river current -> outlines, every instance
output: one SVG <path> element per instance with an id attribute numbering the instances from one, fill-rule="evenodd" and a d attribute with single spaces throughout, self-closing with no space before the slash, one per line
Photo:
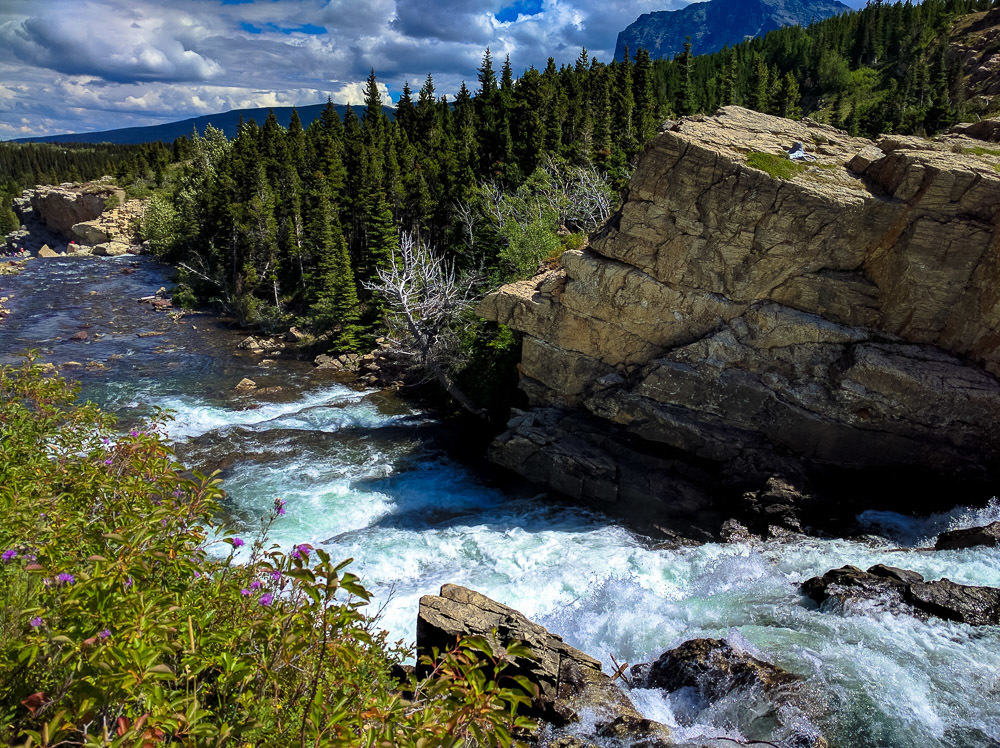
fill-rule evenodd
<path id="1" fill-rule="evenodd" d="M 433 416 L 386 394 L 353 389 L 294 361 L 259 365 L 259 358 L 235 354 L 241 336 L 208 315 L 189 315 L 176 322 L 136 300 L 169 284 L 169 269 L 146 258 L 120 257 L 34 260 L 20 276 L 0 277 L 0 292 L 12 314 L 0 324 L 0 361 L 11 362 L 30 346 L 83 382 L 82 395 L 119 414 L 125 427 L 164 408 L 174 413 L 166 431 L 184 460 L 203 469 L 222 468 L 227 492 L 225 518 L 241 532 L 251 534 L 279 495 L 287 501 L 287 514 L 274 525 L 271 540 L 287 547 L 302 541 L 325 546 L 334 557 L 354 557 L 353 569 L 371 590 L 391 638 L 413 641 L 418 599 L 448 582 L 465 585 L 514 607 L 612 668 L 612 661 L 647 662 L 690 637 L 722 637 L 802 676 L 829 707 L 813 719 L 818 730 L 842 746 L 1000 746 L 1000 627 L 977 628 L 940 621 L 922 621 L 877 609 L 819 611 L 796 590 L 800 581 L 848 563 L 864 568 L 881 562 L 968 584 L 1000 586 L 1000 549 L 921 552 L 943 530 L 1000 520 L 1000 504 L 918 519 L 873 511 L 862 516 L 873 534 L 863 541 L 804 539 L 763 544 L 713 544 L 665 549 L 605 516 L 511 488 L 450 455 Z M 638 689 L 631 696 L 647 715 L 671 725 L 678 739 L 743 738 L 740 702 L 700 703 L 684 690 L 668 698 Z M 248 375 L 262 387 L 281 386 L 283 391 L 262 399 L 236 394 L 233 385 Z M 68 339 L 87 324 L 87 342 Z"/>

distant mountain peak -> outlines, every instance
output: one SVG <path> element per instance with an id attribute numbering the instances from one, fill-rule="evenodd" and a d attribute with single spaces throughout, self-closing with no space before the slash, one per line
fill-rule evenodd
<path id="1" fill-rule="evenodd" d="M 614 59 L 623 59 L 627 48 L 631 56 L 640 48 L 645 48 L 653 58 L 670 58 L 682 51 L 686 39 L 690 37 L 693 53 L 698 54 L 710 53 L 788 25 L 805 25 L 851 10 L 848 6 L 836 0 L 709 0 L 691 4 L 679 10 L 653 12 L 642 15 L 618 35 Z"/>

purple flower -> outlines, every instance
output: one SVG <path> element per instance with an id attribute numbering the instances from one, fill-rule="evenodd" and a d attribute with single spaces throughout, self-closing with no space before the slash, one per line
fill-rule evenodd
<path id="1" fill-rule="evenodd" d="M 246 588 L 244 588 L 240 590 L 240 594 L 243 596 L 250 596 L 251 594 L 250 590 Z"/>
<path id="2" fill-rule="evenodd" d="M 259 589 L 262 585 L 262 581 L 256 580 L 250 585 L 250 589 L 253 590 Z"/>
<path id="3" fill-rule="evenodd" d="M 270 606 L 273 601 L 273 594 L 270 593 L 266 593 L 260 597 L 259 601 L 259 605 L 264 606 Z"/>
<path id="4" fill-rule="evenodd" d="M 103 437 L 101 440 L 103 444 L 107 445 L 110 443 L 110 439 L 106 437 Z"/>
<path id="5" fill-rule="evenodd" d="M 105 629 L 98 633 L 98 637 L 102 639 L 107 639 L 111 637 L 111 633 L 109 629 Z"/>
<path id="6" fill-rule="evenodd" d="M 32 628 L 37 628 L 43 625 L 43 621 L 41 617 L 36 616 L 29 622 Z"/>
<path id="7" fill-rule="evenodd" d="M 62 572 L 57 575 L 56 580 L 61 584 L 65 584 L 70 585 L 75 583 L 75 576 L 69 573 Z"/>
<path id="8" fill-rule="evenodd" d="M 124 585 L 125 589 L 127 589 L 131 587 L 133 583 L 133 581 L 130 577 L 125 580 Z"/>
<path id="9" fill-rule="evenodd" d="M 135 429 L 131 430 L 129 435 L 134 438 L 138 436 L 139 434 Z"/>
<path id="10" fill-rule="evenodd" d="M 305 544 L 301 544 L 296 547 L 296 550 L 292 552 L 291 557 L 294 559 L 307 559 L 309 556 L 310 546 Z"/>
<path id="11" fill-rule="evenodd" d="M 104 464 L 111 466 L 113 462 L 112 458 L 107 458 L 104 462 Z"/>
<path id="12" fill-rule="evenodd" d="M 175 498 L 179 498 L 182 494 L 182 490 L 178 488 L 173 491 L 173 495 Z"/>
<path id="13" fill-rule="evenodd" d="M 2 554 L 0 554 L 0 558 L 3 562 L 8 563 L 18 555 L 18 551 L 11 549 L 6 551 Z"/>
<path id="14" fill-rule="evenodd" d="M 233 537 L 232 540 L 232 544 L 234 548 L 239 548 L 245 545 L 245 543 L 243 539 L 239 537 Z"/>
<path id="15" fill-rule="evenodd" d="M 278 570 L 270 572 L 270 576 L 272 580 L 277 582 L 282 579 L 282 573 Z"/>
<path id="16" fill-rule="evenodd" d="M 161 519 L 161 526 L 166 527 L 167 525 L 167 520 L 165 519 Z"/>
<path id="17" fill-rule="evenodd" d="M 276 512 L 280 517 L 286 514 L 285 506 L 286 502 L 280 498 L 276 498 L 275 501 L 275 506 Z"/>
<path id="18" fill-rule="evenodd" d="M 194 578 L 197 579 L 201 577 L 201 573 L 200 572 L 196 570 L 193 574 Z"/>

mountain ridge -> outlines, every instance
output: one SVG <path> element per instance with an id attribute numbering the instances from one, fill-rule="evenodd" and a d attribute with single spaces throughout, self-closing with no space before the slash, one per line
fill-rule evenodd
<path id="1" fill-rule="evenodd" d="M 14 139 L 8 142 L 23 143 L 92 143 L 139 144 L 159 141 L 169 143 L 181 136 L 189 136 L 196 127 L 201 134 L 209 123 L 221 130 L 230 138 L 236 136 L 240 118 L 247 120 L 254 119 L 259 125 L 263 123 L 269 111 L 274 111 L 279 123 L 286 128 L 289 124 L 292 111 L 297 109 L 303 128 L 319 116 L 326 103 L 295 107 L 243 108 L 154 125 L 77 133 L 70 133 Z M 338 114 L 342 118 L 350 105 L 334 104 Z M 392 117 L 395 109 L 383 107 L 388 117 Z"/>
<path id="2" fill-rule="evenodd" d="M 646 49 L 653 58 L 671 57 L 683 50 L 685 40 L 690 37 L 693 54 L 710 53 L 743 41 L 748 37 L 762 36 L 768 32 L 789 25 L 806 25 L 852 9 L 837 0 L 709 0 L 691 4 L 679 10 L 654 11 L 640 16 L 617 36 L 615 60 L 624 59 L 626 49 L 633 53 L 640 48 Z"/>

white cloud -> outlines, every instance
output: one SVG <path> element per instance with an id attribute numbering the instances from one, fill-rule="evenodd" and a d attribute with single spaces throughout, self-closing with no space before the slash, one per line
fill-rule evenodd
<path id="1" fill-rule="evenodd" d="M 542 67 L 550 55 L 560 64 L 573 62 L 583 45 L 601 60 L 611 60 L 617 33 L 644 12 L 685 5 L 688 0 L 541 0 L 541 11 L 502 24 L 494 16 L 515 0 L 265 0 L 225 5 L 221 0 L 0 0 L 0 137 L 113 128 L 162 122 L 235 108 L 320 103 L 330 94 L 337 101 L 354 104 L 363 102 L 363 83 L 371 67 L 377 72 L 384 97 L 400 90 L 405 80 L 418 89 L 428 72 L 433 73 L 438 95 L 455 93 L 463 79 L 473 88 L 483 49 L 489 44 L 499 65 L 508 52 L 517 73 L 531 65 Z"/>

